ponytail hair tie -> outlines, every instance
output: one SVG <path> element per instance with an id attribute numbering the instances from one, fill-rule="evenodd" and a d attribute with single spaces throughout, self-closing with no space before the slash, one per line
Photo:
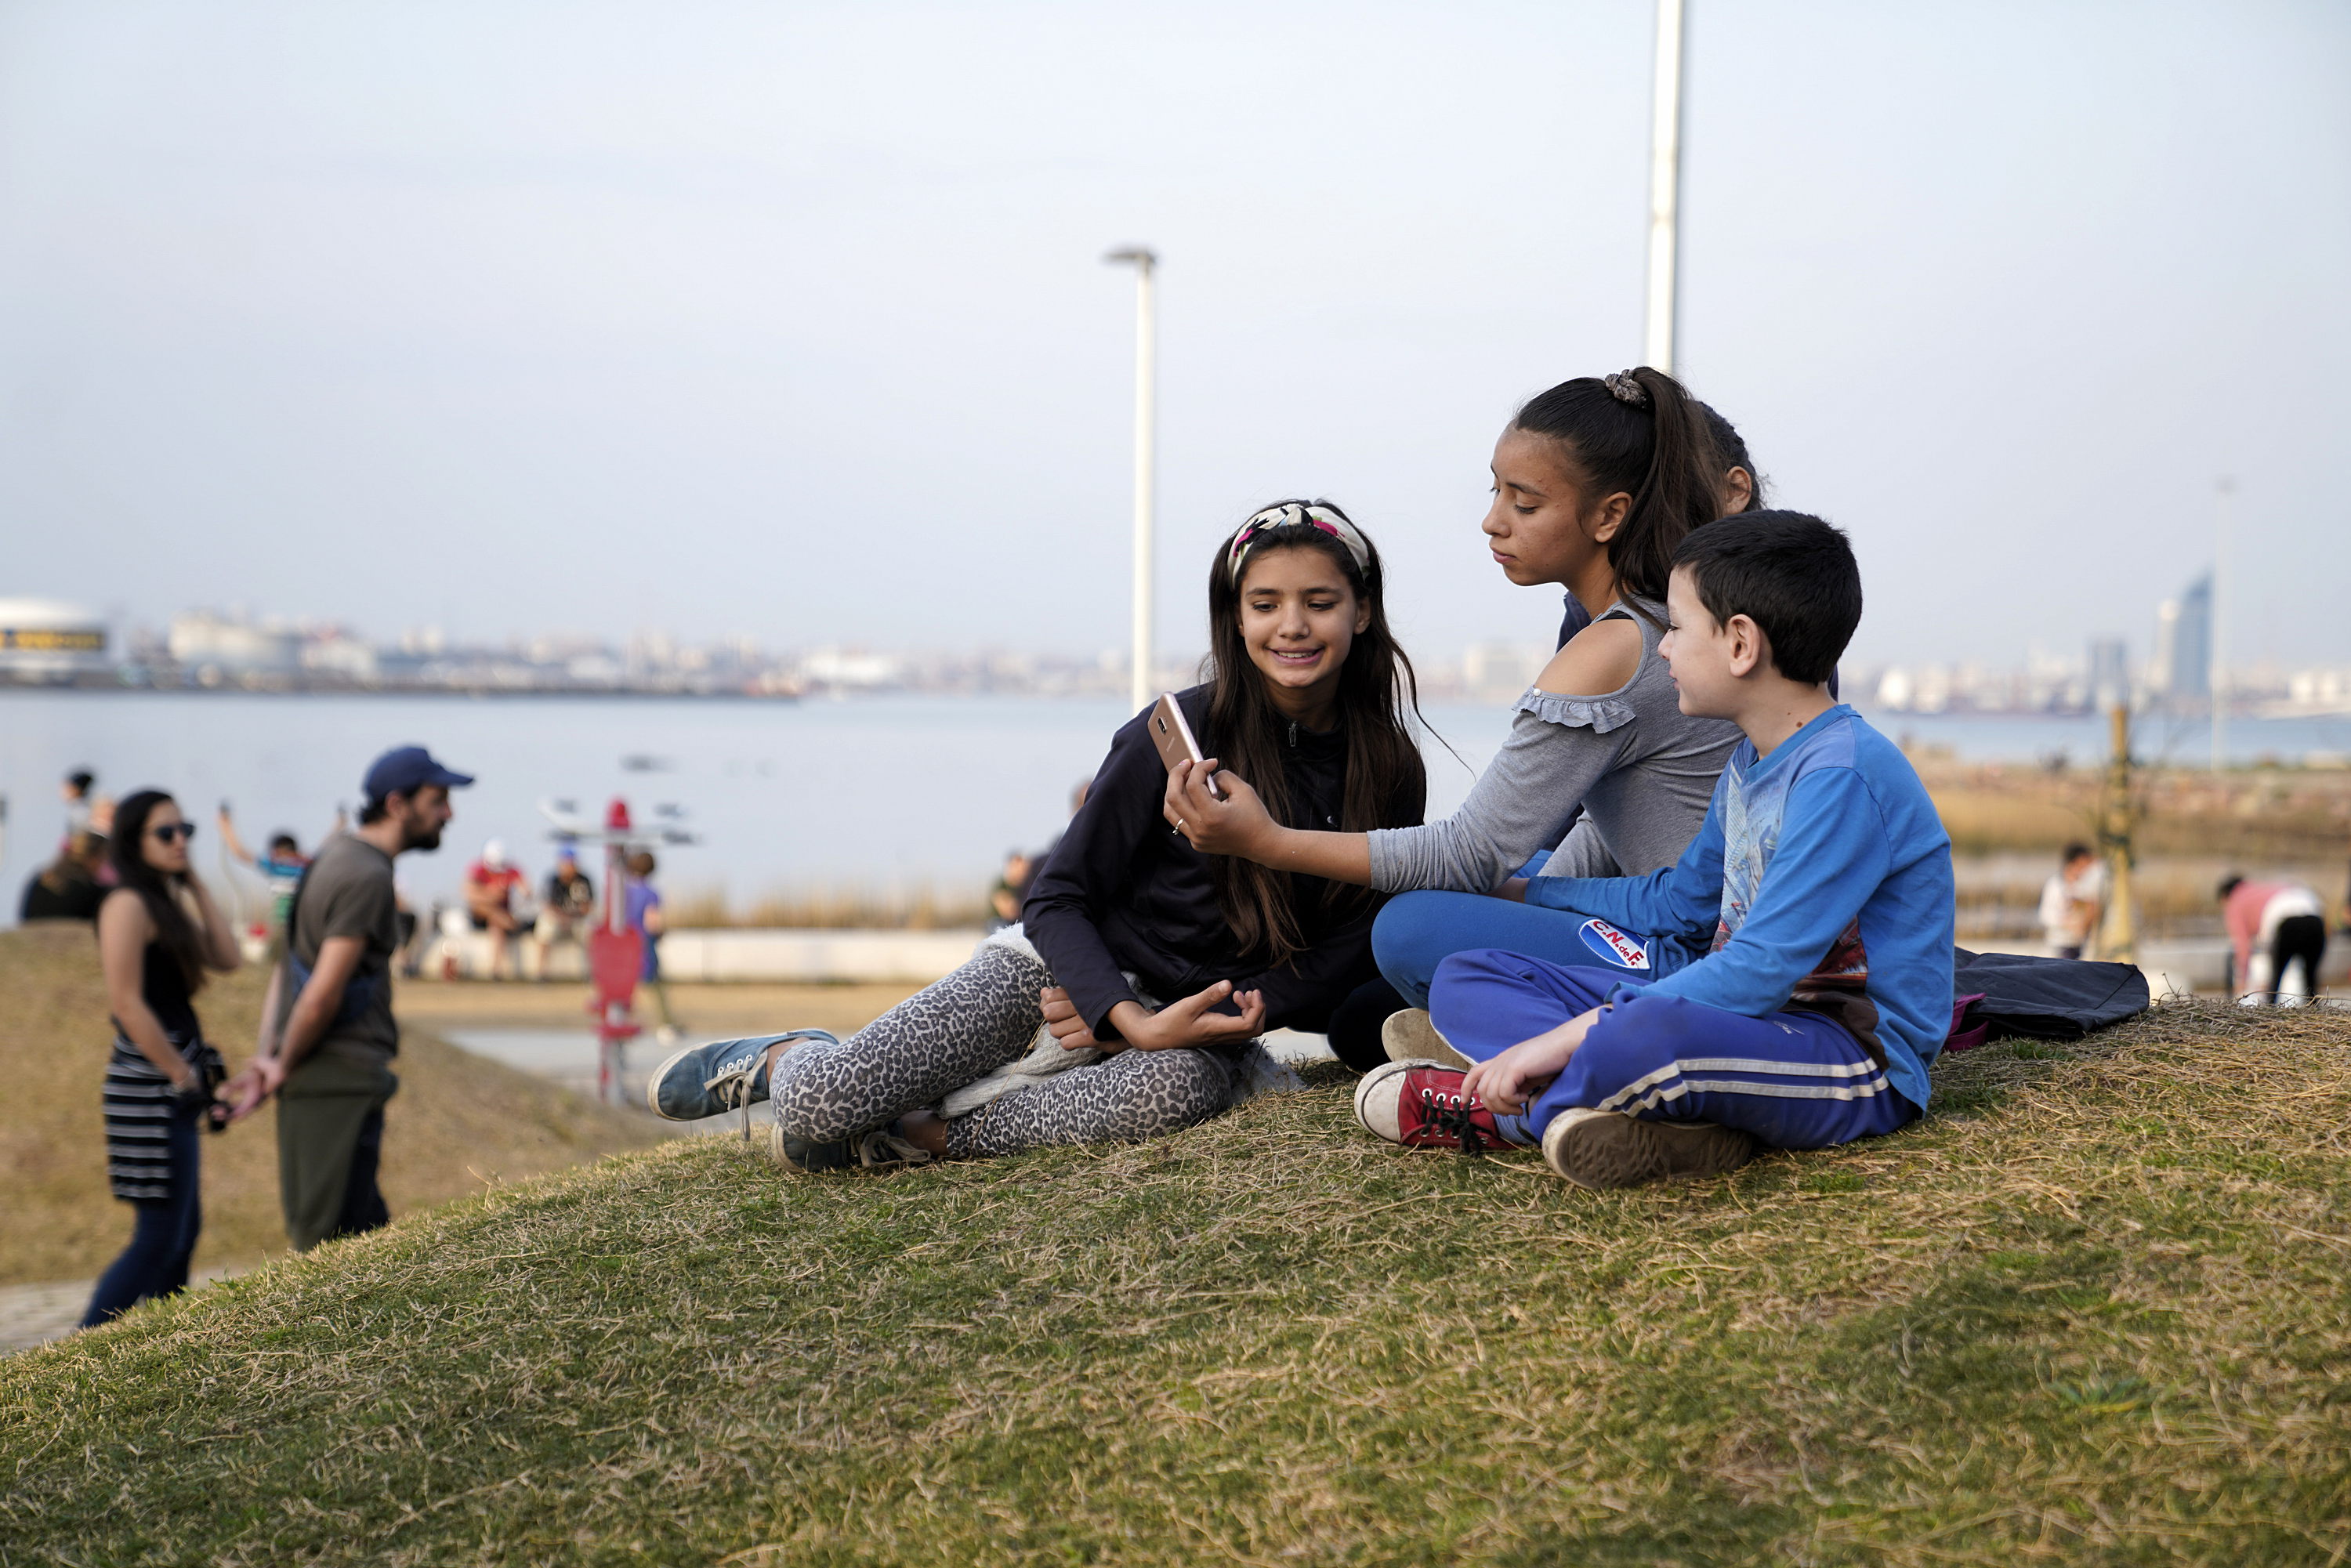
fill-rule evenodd
<path id="1" fill-rule="evenodd" d="M 1646 408 L 1652 401 L 1649 392 L 1635 378 L 1634 371 L 1628 370 L 1605 375 L 1602 380 L 1605 388 L 1617 400 L 1637 408 Z"/>
<path id="2" fill-rule="evenodd" d="M 1328 500 L 1280 502 L 1253 514 L 1235 533 L 1227 549 L 1227 568 L 1230 582 L 1238 588 L 1249 554 L 1275 530 L 1290 528 L 1311 528 L 1333 538 L 1343 544 L 1353 561 L 1359 578 L 1369 577 L 1370 552 L 1368 543 L 1343 513 Z"/>

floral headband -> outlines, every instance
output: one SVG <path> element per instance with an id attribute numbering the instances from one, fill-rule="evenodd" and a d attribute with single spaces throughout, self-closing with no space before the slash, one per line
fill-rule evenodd
<path id="1" fill-rule="evenodd" d="M 1338 539 L 1347 549 L 1359 575 L 1369 575 L 1370 549 L 1366 540 L 1343 512 L 1326 501 L 1287 501 L 1264 508 L 1249 518 L 1235 533 L 1227 549 L 1227 569 L 1232 584 L 1238 586 L 1249 555 L 1266 534 L 1283 528 L 1304 527 L 1315 528 Z"/>

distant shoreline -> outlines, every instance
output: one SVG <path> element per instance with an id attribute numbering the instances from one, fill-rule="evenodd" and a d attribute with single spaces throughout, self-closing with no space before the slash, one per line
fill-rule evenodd
<path id="1" fill-rule="evenodd" d="M 305 684 L 298 685 L 149 685 L 106 682 L 20 682 L 0 683 L 0 695 L 46 695 L 62 696 L 109 695 L 208 697 L 225 696 L 310 698 L 381 697 L 426 697 L 559 699 L 654 698 L 795 704 L 810 695 L 800 691 L 777 692 L 649 686 L 604 687 L 421 685 L 408 685 Z"/>
<path id="2" fill-rule="evenodd" d="M 216 697 L 346 698 L 352 697 L 505 699 L 677 699 L 774 704 L 883 699 L 999 699 L 1096 702 L 1123 700 L 1120 693 L 1087 690 L 981 690 L 898 686 L 767 691 L 686 686 L 519 686 L 499 684 L 338 685 L 139 684 L 94 680 L 81 681 L 0 681 L 0 695 L 78 696 L 99 695 Z M 1854 706 L 1880 728 L 1984 721 L 2038 721 L 2057 725 L 2104 719 L 2092 710 L 1964 708 L 1928 712 L 1886 709 L 1857 702 Z M 2264 712 L 2274 698 L 2242 701 L 2228 709 L 2229 721 L 2254 724 L 2351 720 L 2351 709 L 2322 708 L 2288 713 Z M 2133 725 L 2197 726 L 2208 722 L 2205 715 L 2141 711 L 2133 714 Z M 1449 706 L 1502 708 L 1505 702 L 1479 703 L 1457 696 L 1428 699 Z"/>

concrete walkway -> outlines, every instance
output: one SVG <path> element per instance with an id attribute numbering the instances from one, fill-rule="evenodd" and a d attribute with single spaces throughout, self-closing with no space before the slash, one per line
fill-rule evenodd
<path id="1" fill-rule="evenodd" d="M 96 1281 L 82 1281 L 0 1287 L 0 1356 L 57 1340 L 74 1332 L 89 1304 Z M 242 1269 L 212 1269 L 201 1271 L 190 1281 L 192 1290 L 246 1270 Z"/>

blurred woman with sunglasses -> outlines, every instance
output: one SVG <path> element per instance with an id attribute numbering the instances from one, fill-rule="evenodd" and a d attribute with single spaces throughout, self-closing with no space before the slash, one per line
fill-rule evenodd
<path id="1" fill-rule="evenodd" d="M 99 907 L 97 933 L 115 1033 L 103 1093 L 110 1177 L 115 1196 L 133 1204 L 137 1217 L 131 1242 L 98 1282 L 82 1326 L 105 1322 L 141 1301 L 183 1289 L 201 1228 L 199 1121 L 209 1121 L 215 1131 L 226 1119 L 214 1104 L 214 1090 L 225 1075 L 220 1055 L 204 1039 L 191 999 L 211 971 L 236 968 L 241 956 L 229 922 L 190 869 L 190 841 L 195 831 L 170 794 L 142 789 L 117 806 L 110 853 L 120 883 Z"/>

